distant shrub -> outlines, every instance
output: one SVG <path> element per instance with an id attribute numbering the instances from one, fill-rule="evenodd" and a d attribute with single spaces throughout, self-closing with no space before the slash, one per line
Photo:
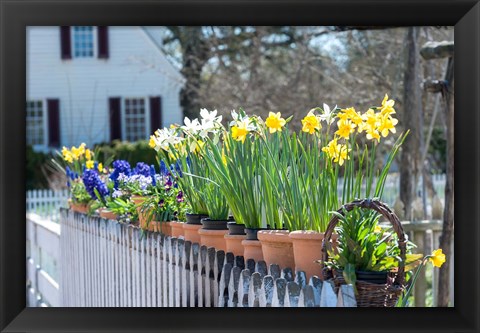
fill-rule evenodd
<path id="1" fill-rule="evenodd" d="M 148 141 L 144 140 L 133 142 L 115 140 L 110 143 L 102 143 L 95 145 L 94 151 L 98 151 L 97 160 L 104 161 L 114 156 L 115 159 L 120 159 L 128 161 L 130 165 L 135 166 L 137 162 L 143 162 L 149 165 L 154 164 L 157 168 L 156 156 L 156 152 L 148 145 Z"/>
<path id="2" fill-rule="evenodd" d="M 52 155 L 47 153 L 39 152 L 34 151 L 31 146 L 26 146 L 26 190 L 37 189 L 45 189 L 49 187 L 49 184 L 46 177 L 46 173 L 45 166 L 48 161 L 52 158 Z"/>

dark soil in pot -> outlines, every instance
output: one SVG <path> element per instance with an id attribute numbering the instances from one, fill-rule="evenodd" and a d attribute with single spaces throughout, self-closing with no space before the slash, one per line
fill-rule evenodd
<path id="1" fill-rule="evenodd" d="M 229 220 L 227 224 L 227 226 L 229 230 L 229 235 L 245 235 L 245 225 L 243 224 L 238 224 L 234 221 L 233 220 Z"/>
<path id="2" fill-rule="evenodd" d="M 224 230 L 228 229 L 227 226 L 227 220 L 212 220 L 209 218 L 202 218 L 201 220 L 202 228 L 208 230 Z"/>
<path id="3" fill-rule="evenodd" d="M 189 224 L 201 225 L 202 224 L 201 221 L 202 218 L 206 218 L 208 217 L 207 215 L 197 214 L 193 214 L 187 213 L 186 216 L 186 223 Z"/>
<path id="4" fill-rule="evenodd" d="M 258 239 L 257 235 L 258 231 L 263 230 L 270 230 L 270 228 L 245 228 L 246 240 L 258 240 Z"/>
<path id="5" fill-rule="evenodd" d="M 388 273 L 386 272 L 373 272 L 359 271 L 355 271 L 356 275 L 357 281 L 362 281 L 375 284 L 386 284 L 387 282 L 387 277 Z M 343 270 L 335 270 L 335 274 L 341 275 L 343 274 Z"/>

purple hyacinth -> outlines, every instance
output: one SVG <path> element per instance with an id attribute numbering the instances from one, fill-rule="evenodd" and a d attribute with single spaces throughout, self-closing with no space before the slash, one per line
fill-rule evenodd
<path id="1" fill-rule="evenodd" d="M 123 160 L 117 160 L 113 162 L 113 166 L 114 170 L 110 175 L 110 179 L 114 181 L 114 187 L 117 188 L 118 186 L 118 178 L 120 174 L 123 174 L 127 176 L 130 176 L 131 172 L 131 168 L 129 163 L 127 161 Z"/>
<path id="2" fill-rule="evenodd" d="M 82 179 L 86 189 L 89 194 L 92 198 L 93 199 L 97 199 L 97 197 L 95 193 L 95 188 L 103 199 L 107 194 L 108 196 L 109 191 L 106 185 L 100 178 L 98 175 L 97 171 L 96 171 L 92 169 L 86 169 L 83 175 Z"/>
<path id="3" fill-rule="evenodd" d="M 156 186 L 156 173 L 154 165 L 151 165 L 150 168 L 150 176 L 152 179 L 152 186 Z"/>
<path id="4" fill-rule="evenodd" d="M 142 162 L 138 162 L 136 165 L 136 166 L 133 171 L 133 174 L 138 175 L 142 175 L 146 177 L 150 176 L 150 168 L 147 164 Z"/>
<path id="5" fill-rule="evenodd" d="M 164 161 L 162 161 L 164 160 L 160 161 L 160 174 L 163 176 L 168 176 L 169 174 L 168 168 L 167 167 Z"/>

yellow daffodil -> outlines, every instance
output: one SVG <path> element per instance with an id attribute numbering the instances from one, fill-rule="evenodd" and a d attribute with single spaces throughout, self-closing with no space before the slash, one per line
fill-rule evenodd
<path id="1" fill-rule="evenodd" d="M 349 120 L 356 126 L 360 126 L 363 122 L 362 116 L 356 112 L 355 108 L 351 107 L 352 108 L 345 109 L 344 111 L 347 115 Z"/>
<path id="2" fill-rule="evenodd" d="M 389 133 L 389 131 L 392 133 L 396 133 L 395 125 L 398 123 L 398 120 L 389 116 L 381 116 L 380 118 L 380 122 L 378 127 L 378 131 L 380 132 L 383 137 L 387 137 Z"/>
<path id="3" fill-rule="evenodd" d="M 194 144 L 195 148 L 194 151 L 195 153 L 199 153 L 203 148 L 205 144 L 206 143 L 201 140 L 197 140 Z"/>
<path id="4" fill-rule="evenodd" d="M 346 145 L 339 145 L 337 152 L 337 154 L 334 159 L 334 162 L 338 162 L 341 167 L 343 165 L 344 161 L 349 159 L 348 153 L 352 150 L 350 149 L 348 149 Z"/>
<path id="5" fill-rule="evenodd" d="M 281 117 L 281 113 L 279 112 L 277 113 L 269 112 L 269 115 L 265 122 L 266 126 L 269 128 L 269 132 L 271 133 L 275 133 L 277 131 L 281 131 L 283 126 L 287 123 L 285 119 Z"/>
<path id="6" fill-rule="evenodd" d="M 102 163 L 99 163 L 98 166 L 98 171 L 101 172 L 103 171 L 103 167 Z"/>
<path id="7" fill-rule="evenodd" d="M 89 169 L 93 169 L 94 167 L 94 161 L 92 160 L 90 160 L 86 162 L 86 168 Z"/>
<path id="8" fill-rule="evenodd" d="M 64 159 L 66 162 L 73 163 L 73 156 L 69 151 L 65 156 L 64 154 Z"/>
<path id="9" fill-rule="evenodd" d="M 335 138 L 329 142 L 327 146 L 323 147 L 322 150 L 324 152 L 332 159 L 337 155 L 337 147 L 339 146 L 337 143 L 337 139 Z"/>
<path id="10" fill-rule="evenodd" d="M 85 152 L 85 156 L 87 160 L 91 160 L 92 154 L 91 150 L 90 149 L 86 149 Z"/>
<path id="11" fill-rule="evenodd" d="M 382 102 L 381 112 L 382 116 L 390 115 L 396 113 L 394 108 L 393 107 L 395 103 L 394 100 L 389 100 L 387 94 L 385 94 L 385 96 Z"/>
<path id="12" fill-rule="evenodd" d="M 62 151 L 62 153 L 63 157 L 67 156 L 70 152 L 70 151 L 67 147 L 63 146 Z"/>
<path id="13" fill-rule="evenodd" d="M 367 139 L 371 140 L 373 139 L 380 140 L 380 135 L 378 131 L 378 127 L 380 124 L 379 119 L 379 115 L 375 113 L 373 109 L 369 109 L 366 113 L 362 115 L 364 122 L 358 129 L 359 133 L 365 130 Z"/>
<path id="14" fill-rule="evenodd" d="M 79 151 L 80 156 L 84 154 L 86 149 L 86 145 L 85 143 L 81 143 L 78 149 Z"/>
<path id="15" fill-rule="evenodd" d="M 442 249 L 438 249 L 434 251 L 433 250 L 432 254 L 429 259 L 435 267 L 441 267 L 446 260 L 445 254 L 443 254 Z"/>
<path id="16" fill-rule="evenodd" d="M 242 141 L 242 143 L 244 142 L 248 133 L 249 132 L 247 126 L 249 125 L 244 121 L 239 121 L 236 126 L 234 126 L 231 128 L 232 132 L 232 138 L 236 140 L 237 141 Z"/>
<path id="17" fill-rule="evenodd" d="M 225 166 L 227 165 L 227 161 L 225 153 L 225 151 L 226 150 L 222 149 L 222 157 L 221 155 L 222 162 Z"/>
<path id="18" fill-rule="evenodd" d="M 337 122 L 338 128 L 338 130 L 334 133 L 336 134 L 343 138 L 348 139 L 350 135 L 350 134 L 355 132 L 355 125 L 349 120 L 344 120 L 346 121 L 341 120 Z"/>
<path id="19" fill-rule="evenodd" d="M 378 225 L 376 225 L 374 229 L 374 233 L 380 233 L 382 230 L 382 228 Z"/>
<path id="20" fill-rule="evenodd" d="M 316 130 L 320 130 L 321 129 L 320 118 L 313 114 L 313 112 L 310 112 L 301 120 L 302 124 L 302 131 L 307 132 L 312 135 Z"/>
<path id="21" fill-rule="evenodd" d="M 156 136 L 152 135 L 151 134 L 149 142 L 149 145 L 151 148 L 155 148 L 156 146 L 155 137 Z"/>

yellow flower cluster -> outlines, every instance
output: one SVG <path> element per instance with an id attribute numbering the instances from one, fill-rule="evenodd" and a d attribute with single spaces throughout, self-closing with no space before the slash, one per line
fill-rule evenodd
<path id="1" fill-rule="evenodd" d="M 69 150 L 65 145 L 62 149 L 63 158 L 66 162 L 70 163 L 81 160 L 85 162 L 85 167 L 88 169 L 92 169 L 95 167 L 94 154 L 91 150 L 87 148 L 85 143 L 81 143 L 79 147 L 72 146 Z M 99 172 L 103 172 L 103 167 L 102 163 L 98 163 L 97 167 Z"/>
<path id="2" fill-rule="evenodd" d="M 327 146 L 322 148 L 322 151 L 326 153 L 329 157 L 329 158 L 334 160 L 335 163 L 339 163 L 340 166 L 344 164 L 344 161 L 349 159 L 348 153 L 352 150 L 346 146 L 348 145 L 342 144 L 338 144 L 337 140 L 339 139 L 335 138 L 331 140 Z"/>
<path id="3" fill-rule="evenodd" d="M 62 149 L 62 153 L 64 160 L 68 162 L 69 163 L 73 163 L 73 161 L 76 161 L 80 159 L 85 156 L 85 160 L 89 161 L 93 158 L 93 153 L 90 149 L 86 148 L 86 144 L 82 143 L 78 148 L 74 146 L 73 146 L 69 150 L 65 145 Z"/>

